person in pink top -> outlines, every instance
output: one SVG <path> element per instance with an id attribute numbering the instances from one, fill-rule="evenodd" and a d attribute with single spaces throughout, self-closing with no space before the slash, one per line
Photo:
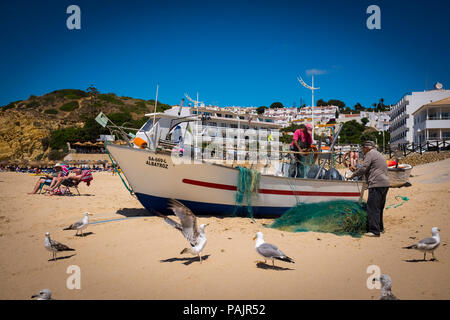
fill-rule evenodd
<path id="1" fill-rule="evenodd" d="M 299 129 L 295 130 L 290 148 L 291 151 L 300 152 L 305 152 L 310 150 L 312 139 L 310 134 L 308 133 L 307 128 L 304 124 L 301 124 Z M 297 153 L 295 154 L 296 162 L 295 166 L 291 163 L 291 168 L 290 177 L 297 177 L 304 178 L 304 163 L 305 157 L 301 154 Z"/>

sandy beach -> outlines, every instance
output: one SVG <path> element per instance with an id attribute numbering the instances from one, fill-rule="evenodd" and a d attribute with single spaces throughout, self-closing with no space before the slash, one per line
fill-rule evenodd
<path id="1" fill-rule="evenodd" d="M 0 299 L 28 299 L 42 288 L 52 289 L 54 299 L 369 299 L 378 299 L 381 290 L 369 290 L 366 285 L 369 274 L 365 271 L 369 265 L 378 265 L 382 272 L 390 275 L 393 282 L 393 292 L 401 299 L 450 299 L 450 253 L 448 244 L 450 231 L 450 159 L 413 167 L 410 187 L 390 188 L 386 205 L 399 203 L 394 196 L 405 196 L 411 199 L 398 207 L 385 210 L 385 233 L 379 238 L 358 238 L 321 233 L 291 233 L 263 227 L 273 220 L 229 217 L 225 218 L 199 216 L 200 223 L 210 223 L 206 230 L 208 241 L 203 254 L 205 260 L 200 264 L 197 259 L 179 253 L 187 244 L 186 240 L 159 217 L 150 216 L 137 200 L 128 193 L 118 176 L 110 173 L 95 173 L 91 187 L 80 185 L 81 196 L 65 197 L 27 194 L 32 188 L 37 178 L 28 174 L 5 172 L 0 173 Z M 260 259 L 254 248 L 253 237 L 258 230 L 264 233 L 266 242 L 276 244 L 282 251 L 295 260 L 295 264 L 276 262 L 277 268 L 270 268 L 255 262 Z M 434 225 L 440 228 L 441 245 L 436 252 L 437 261 L 417 261 L 424 257 L 420 252 L 401 248 L 431 235 L 431 229 Z M 126 219 L 89 225 L 86 237 L 75 237 L 75 231 L 62 231 L 63 228 L 80 219 L 85 211 L 92 213 L 91 222 L 130 217 Z M 52 238 L 74 248 L 75 252 L 60 253 L 57 257 L 68 257 L 50 262 L 51 253 L 44 249 L 44 235 L 48 230 Z M 68 290 L 65 283 L 69 275 L 66 271 L 71 264 L 81 268 L 81 289 Z"/>

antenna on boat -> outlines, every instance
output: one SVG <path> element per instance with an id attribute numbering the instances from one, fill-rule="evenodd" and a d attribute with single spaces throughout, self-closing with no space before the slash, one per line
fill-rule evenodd
<path id="1" fill-rule="evenodd" d="M 157 84 L 156 92 L 156 96 L 154 110 L 153 127 L 155 128 L 156 114 L 157 105 L 158 95 L 159 84 Z M 156 133 L 155 129 L 153 131 L 153 135 L 155 138 Z"/>
<path id="2" fill-rule="evenodd" d="M 312 85 L 310 86 L 304 82 L 302 78 L 301 77 L 297 77 L 297 79 L 300 83 L 301 85 L 310 90 L 311 90 L 312 94 L 312 102 L 311 106 L 312 120 L 312 138 L 314 141 L 314 110 L 313 108 L 315 104 L 314 97 L 314 90 L 316 90 L 320 89 L 319 87 L 315 88 L 314 85 L 314 75 L 312 75 Z"/>
<path id="3" fill-rule="evenodd" d="M 178 114 L 178 116 L 180 116 L 182 111 L 184 100 L 185 102 L 184 98 L 182 98 L 179 109 Z"/>

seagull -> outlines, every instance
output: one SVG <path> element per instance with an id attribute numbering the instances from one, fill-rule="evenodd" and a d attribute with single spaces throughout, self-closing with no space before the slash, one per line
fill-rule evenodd
<path id="1" fill-rule="evenodd" d="M 271 244 L 267 243 L 264 242 L 264 240 L 262 232 L 257 232 L 254 238 L 252 239 L 255 240 L 256 238 L 255 248 L 258 253 L 264 258 L 265 264 L 268 258 L 272 260 L 273 267 L 274 265 L 274 259 L 275 259 L 291 263 L 295 263 L 292 259 L 287 256 L 280 250 L 275 246 Z"/>
<path id="2" fill-rule="evenodd" d="M 32 298 L 36 298 L 37 296 L 37 300 L 52 300 L 51 295 L 51 291 L 48 289 L 43 289 L 37 294 L 35 294 L 30 297 Z"/>
<path id="3" fill-rule="evenodd" d="M 180 202 L 174 199 L 169 199 L 169 207 L 180 220 L 181 224 L 163 215 L 165 222 L 181 232 L 185 238 L 190 242 L 190 248 L 185 248 L 179 253 L 182 254 L 189 253 L 193 255 L 197 255 L 202 263 L 201 253 L 203 249 L 206 244 L 207 240 L 205 233 L 205 227 L 209 224 L 201 224 L 198 228 L 197 223 L 197 218 L 190 209 L 185 206 Z"/>
<path id="4" fill-rule="evenodd" d="M 380 281 L 381 283 L 381 294 L 379 300 L 399 300 L 392 292 L 392 281 L 389 275 L 383 274 L 378 278 L 375 278 L 376 281 Z"/>
<path id="5" fill-rule="evenodd" d="M 437 260 L 434 255 L 434 251 L 440 244 L 440 239 L 439 232 L 440 230 L 436 227 L 431 228 L 432 233 L 432 237 L 423 239 L 418 242 L 415 244 L 405 247 L 402 248 L 407 249 L 415 249 L 424 252 L 424 262 L 426 259 L 426 253 L 431 251 L 433 258 L 430 260 Z"/>
<path id="6" fill-rule="evenodd" d="M 45 235 L 45 238 L 44 245 L 47 250 L 52 252 L 53 254 L 53 261 L 56 261 L 56 254 L 57 252 L 68 251 L 75 251 L 75 249 L 69 248 L 69 247 L 54 240 L 50 239 L 50 234 L 48 231 Z"/>
<path id="7" fill-rule="evenodd" d="M 89 215 L 93 216 L 92 215 L 92 214 L 88 212 L 85 212 L 84 216 L 81 220 L 74 223 L 68 227 L 63 229 L 64 230 L 77 230 L 75 237 L 76 236 L 77 236 L 79 231 L 81 231 L 81 236 L 83 236 L 83 229 L 85 229 L 89 224 Z"/>

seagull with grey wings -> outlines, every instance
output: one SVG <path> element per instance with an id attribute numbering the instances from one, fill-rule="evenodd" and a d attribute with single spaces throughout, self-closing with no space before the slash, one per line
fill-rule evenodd
<path id="1" fill-rule="evenodd" d="M 264 258 L 265 264 L 268 258 L 272 260 L 273 267 L 274 265 L 274 261 L 275 259 L 291 263 L 296 263 L 291 258 L 287 256 L 279 249 L 274 245 L 267 243 L 265 243 L 264 238 L 262 232 L 257 232 L 253 240 L 256 240 L 255 246 L 256 252 Z"/>
<path id="2" fill-rule="evenodd" d="M 51 291 L 48 289 L 43 289 L 37 294 L 35 294 L 31 296 L 32 300 L 33 298 L 37 298 L 37 300 L 52 300 L 51 295 Z"/>
<path id="3" fill-rule="evenodd" d="M 189 241 L 191 247 L 183 249 L 180 253 L 181 254 L 189 253 L 193 255 L 197 255 L 200 259 L 200 263 L 202 262 L 201 253 L 204 248 L 206 244 L 207 240 L 205 233 L 205 228 L 208 224 L 202 224 L 198 227 L 197 223 L 197 219 L 191 210 L 184 205 L 180 202 L 174 199 L 170 199 L 168 202 L 170 208 L 179 219 L 180 223 L 173 220 L 166 216 L 161 216 L 164 218 L 165 222 L 181 232 L 185 238 Z"/>
<path id="4" fill-rule="evenodd" d="M 392 292 L 392 281 L 389 275 L 383 274 L 378 278 L 373 279 L 376 281 L 380 281 L 381 285 L 381 294 L 379 300 L 399 300 Z"/>
<path id="5" fill-rule="evenodd" d="M 89 224 L 89 218 L 90 214 L 92 217 L 92 214 L 88 212 L 85 212 L 84 216 L 81 220 L 76 222 L 65 228 L 62 230 L 77 230 L 77 231 L 75 235 L 76 237 L 81 230 L 81 236 L 83 236 L 83 229 L 87 228 L 87 227 Z"/>
<path id="6" fill-rule="evenodd" d="M 56 254 L 57 252 L 70 251 L 75 251 L 75 249 L 70 248 L 67 246 L 56 241 L 51 239 L 50 237 L 50 233 L 48 231 L 45 235 L 45 238 L 44 245 L 47 250 L 52 252 L 53 254 L 53 261 L 56 261 Z"/>
<path id="7" fill-rule="evenodd" d="M 440 239 L 439 230 L 436 226 L 431 229 L 432 233 L 432 237 L 427 238 L 423 239 L 416 243 L 406 247 L 403 248 L 406 249 L 415 249 L 419 251 L 424 252 L 424 261 L 426 260 L 426 256 L 427 252 L 431 252 L 433 257 L 431 260 L 436 260 L 434 254 L 434 250 L 436 250 L 440 244 Z"/>

